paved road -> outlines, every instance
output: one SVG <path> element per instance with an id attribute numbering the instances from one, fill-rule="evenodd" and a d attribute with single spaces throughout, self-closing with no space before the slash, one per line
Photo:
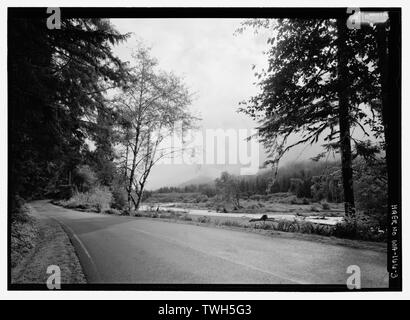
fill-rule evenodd
<path id="1" fill-rule="evenodd" d="M 44 201 L 32 202 L 37 214 L 58 220 L 70 232 L 89 282 L 102 283 L 164 283 L 276 284 L 346 284 L 346 270 L 349 265 L 358 265 L 361 269 L 362 287 L 387 287 L 386 254 L 369 250 L 362 250 L 308 241 L 271 237 L 245 232 L 167 222 L 158 220 L 104 215 L 74 211 L 58 207 Z"/>

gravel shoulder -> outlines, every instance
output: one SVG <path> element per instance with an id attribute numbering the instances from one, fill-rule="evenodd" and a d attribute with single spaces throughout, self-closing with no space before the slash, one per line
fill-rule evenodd
<path id="1" fill-rule="evenodd" d="M 29 249 L 21 258 L 11 269 L 11 284 L 45 284 L 47 279 L 51 275 L 46 273 L 48 266 L 53 265 L 59 266 L 61 271 L 61 284 L 86 283 L 86 279 L 79 261 L 72 244 L 69 238 L 59 223 L 55 220 L 42 216 L 38 215 L 34 209 L 30 207 L 30 215 L 33 219 L 37 234 L 32 241 L 34 242 Z"/>

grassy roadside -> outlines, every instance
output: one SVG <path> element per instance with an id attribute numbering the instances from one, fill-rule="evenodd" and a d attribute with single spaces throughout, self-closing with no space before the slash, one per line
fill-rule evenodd
<path id="1" fill-rule="evenodd" d="M 21 223 L 12 227 L 12 234 L 18 234 L 22 232 L 26 235 L 26 239 L 30 238 L 30 245 L 17 247 L 12 247 L 11 254 L 11 284 L 28 284 L 32 283 L 39 284 L 46 283 L 47 278 L 50 276 L 47 272 L 48 266 L 53 265 L 59 266 L 61 271 L 61 284 L 76 283 L 87 283 L 77 256 L 73 247 L 67 235 L 57 221 L 39 216 L 30 208 L 28 215 L 30 222 L 25 223 Z M 32 230 L 28 236 L 26 230 Z"/>
<path id="2" fill-rule="evenodd" d="M 208 227 L 219 228 L 241 232 L 246 232 L 255 233 L 274 238 L 280 237 L 281 238 L 301 240 L 317 242 L 332 245 L 345 246 L 351 248 L 376 251 L 385 253 L 387 250 L 387 245 L 382 242 L 378 242 L 358 240 L 345 239 L 332 236 L 325 236 L 321 235 L 295 232 L 287 232 L 266 228 L 267 223 L 260 222 L 252 224 L 249 223 L 248 219 L 231 217 L 220 217 L 200 216 L 194 217 L 190 216 L 174 217 L 159 214 L 157 215 L 153 215 L 148 212 L 143 212 L 135 217 L 138 217 L 147 219 L 157 219 L 172 223 L 180 223 Z"/>
<path id="3" fill-rule="evenodd" d="M 345 246 L 350 248 L 354 248 L 382 252 L 387 252 L 387 247 L 385 243 L 369 241 L 345 239 L 332 236 L 328 236 L 309 233 L 305 233 L 275 230 L 273 224 L 261 222 L 250 223 L 248 218 L 204 216 L 195 216 L 180 212 L 160 210 L 161 211 L 139 211 L 133 214 L 133 218 L 140 218 L 165 221 L 171 223 L 178 223 L 194 225 L 206 227 L 220 228 L 242 232 L 248 232 L 255 233 L 275 238 L 279 237 L 289 239 L 295 239 L 318 242 L 332 245 Z M 105 212 L 99 214 L 110 215 L 118 215 L 106 210 Z M 86 210 L 77 210 L 79 211 L 86 212 Z M 122 216 L 131 217 L 127 215 L 120 215 Z M 77 209 L 67 208 L 71 210 Z"/>
<path id="4" fill-rule="evenodd" d="M 10 265 L 12 269 L 18 266 L 20 262 L 26 258 L 34 250 L 39 234 L 39 228 L 37 219 L 30 215 L 30 211 L 28 206 L 22 203 L 19 209 L 12 213 L 11 225 L 10 250 Z"/>

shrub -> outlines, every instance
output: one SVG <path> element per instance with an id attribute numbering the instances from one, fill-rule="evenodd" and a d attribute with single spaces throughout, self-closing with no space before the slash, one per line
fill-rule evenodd
<path id="1" fill-rule="evenodd" d="M 90 192 L 89 193 L 89 202 L 94 206 L 101 212 L 105 210 L 110 208 L 111 203 L 113 199 L 112 193 L 110 191 L 107 187 L 96 187 Z"/>
<path id="2" fill-rule="evenodd" d="M 220 223 L 221 225 L 230 226 L 237 227 L 241 227 L 242 225 L 239 221 L 235 220 L 225 220 Z"/>
<path id="3" fill-rule="evenodd" d="M 11 208 L 11 214 L 10 219 L 11 217 L 11 223 L 15 222 L 20 223 L 26 223 L 31 221 L 31 219 L 29 215 L 28 216 L 29 211 L 30 211 L 25 202 L 24 199 L 18 196 L 16 196 L 12 199 Z"/>
<path id="4" fill-rule="evenodd" d="M 311 234 L 315 234 L 323 236 L 333 236 L 341 238 L 356 239 L 371 241 L 386 241 L 386 232 L 376 227 L 376 225 L 368 221 L 365 216 L 359 214 L 357 219 L 353 220 L 345 219 L 347 220 L 334 226 L 332 225 L 328 225 L 313 223 L 306 221 L 288 220 L 284 219 L 273 222 L 266 222 L 253 225 L 255 229 L 276 230 L 286 232 L 294 232 Z M 243 226 L 236 222 L 227 220 L 220 224 L 229 225 Z"/>
<path id="5" fill-rule="evenodd" d="M 211 221 L 210 217 L 206 216 L 200 216 L 202 217 L 198 217 L 197 220 L 198 222 L 203 223 L 210 223 Z"/>
<path id="6" fill-rule="evenodd" d="M 119 188 L 113 188 L 112 193 L 113 198 L 112 207 L 120 210 L 125 208 L 127 205 L 127 194 L 123 189 Z"/>
<path id="7" fill-rule="evenodd" d="M 192 217 L 187 214 L 185 214 L 180 217 L 180 218 L 185 221 L 192 221 L 193 220 Z"/>
<path id="8" fill-rule="evenodd" d="M 202 194 L 206 195 L 209 198 L 214 197 L 217 193 L 216 194 L 216 189 L 214 187 L 208 186 L 204 186 L 204 189 L 202 190 Z"/>
<path id="9" fill-rule="evenodd" d="M 197 203 L 207 202 L 208 200 L 208 196 L 204 194 L 200 194 L 202 195 L 197 196 L 195 200 L 196 204 Z"/>
<path id="10" fill-rule="evenodd" d="M 249 199 L 257 201 L 261 201 L 263 198 L 263 196 L 258 194 L 254 194 L 256 195 L 251 195 L 249 198 Z"/>
<path id="11" fill-rule="evenodd" d="M 330 236 L 334 235 L 334 228 L 333 226 L 317 224 L 315 226 L 314 233 L 319 235 L 326 236 Z"/>
<path id="12" fill-rule="evenodd" d="M 296 221 L 286 220 L 284 219 L 280 221 L 279 222 L 276 228 L 278 229 L 276 230 L 287 232 L 295 232 L 296 228 L 298 231 L 299 228 L 294 227 L 296 226 L 294 225 L 298 223 Z"/>
<path id="13" fill-rule="evenodd" d="M 97 180 L 97 177 L 94 171 L 87 165 L 84 165 L 77 167 L 74 172 L 73 179 L 74 184 L 78 187 L 80 191 L 85 192 L 90 190 L 95 184 Z"/>
<path id="14" fill-rule="evenodd" d="M 330 210 L 330 206 L 329 203 L 325 202 L 323 202 L 322 205 L 322 209 L 325 210 Z"/>
<path id="15" fill-rule="evenodd" d="M 27 256 L 34 247 L 35 239 L 38 234 L 38 226 L 35 219 L 29 215 L 30 209 L 25 205 L 24 200 L 16 196 L 11 202 L 10 238 L 10 264 L 12 268 L 20 264 L 23 258 Z"/>
<path id="16" fill-rule="evenodd" d="M 179 212 L 170 211 L 169 213 L 171 218 L 177 219 L 178 218 L 182 216 L 183 215 Z"/>
<path id="17" fill-rule="evenodd" d="M 108 214 L 121 215 L 121 211 L 118 210 L 113 208 L 112 208 L 105 210 L 104 213 Z"/>
<path id="18" fill-rule="evenodd" d="M 96 187 L 91 190 L 84 193 L 80 192 L 76 192 L 69 200 L 62 202 L 62 205 L 69 208 L 73 208 L 90 209 L 95 208 L 98 212 L 102 212 L 109 209 L 113 198 L 111 193 L 107 187 Z"/>
<path id="19" fill-rule="evenodd" d="M 297 197 L 294 195 L 287 195 L 289 196 L 285 196 L 281 198 L 280 197 L 278 201 L 279 203 L 290 204 L 297 204 Z"/>
<path id="20" fill-rule="evenodd" d="M 316 206 L 311 206 L 310 209 L 312 212 L 318 212 L 321 210 Z"/>
<path id="21" fill-rule="evenodd" d="M 74 190 L 73 186 L 69 185 L 61 185 L 56 187 L 56 191 L 55 189 L 54 192 L 49 192 L 49 195 L 55 199 L 70 199 L 74 194 Z"/>
<path id="22" fill-rule="evenodd" d="M 263 223 L 261 224 L 255 225 L 255 227 L 259 229 L 270 230 L 274 230 L 276 229 L 276 225 L 272 223 Z"/>
<path id="23" fill-rule="evenodd" d="M 380 230 L 377 223 L 372 221 L 366 217 L 358 213 L 356 219 L 345 218 L 345 221 L 336 225 L 333 232 L 334 236 L 343 238 L 356 239 L 371 241 L 386 241 L 386 234 L 384 230 Z"/>
<path id="24" fill-rule="evenodd" d="M 306 221 L 302 221 L 300 222 L 299 223 L 299 230 L 302 234 L 303 233 L 311 234 L 315 232 L 315 228 L 313 224 L 310 222 Z"/>
<path id="25" fill-rule="evenodd" d="M 388 223 L 387 206 L 387 171 L 385 161 L 380 159 L 370 164 L 364 161 L 358 161 L 355 165 L 355 182 L 354 186 L 355 190 L 355 196 L 357 209 L 362 211 L 376 222 L 379 227 L 385 229 Z"/>
<path id="26" fill-rule="evenodd" d="M 78 192 L 74 192 L 74 194 L 71 198 L 66 201 L 62 201 L 61 204 L 66 207 L 71 208 L 77 208 L 78 206 L 86 204 L 88 202 L 86 193 L 82 193 L 77 191 Z"/>

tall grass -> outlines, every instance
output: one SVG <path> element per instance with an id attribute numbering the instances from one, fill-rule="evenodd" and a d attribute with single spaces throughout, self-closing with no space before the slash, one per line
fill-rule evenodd
<path id="1" fill-rule="evenodd" d="M 63 206 L 71 208 L 91 209 L 95 209 L 96 211 L 101 212 L 108 210 L 113 200 L 113 196 L 108 187 L 104 187 L 98 186 L 86 192 L 75 192 L 73 196 L 68 200 L 61 203 Z"/>

